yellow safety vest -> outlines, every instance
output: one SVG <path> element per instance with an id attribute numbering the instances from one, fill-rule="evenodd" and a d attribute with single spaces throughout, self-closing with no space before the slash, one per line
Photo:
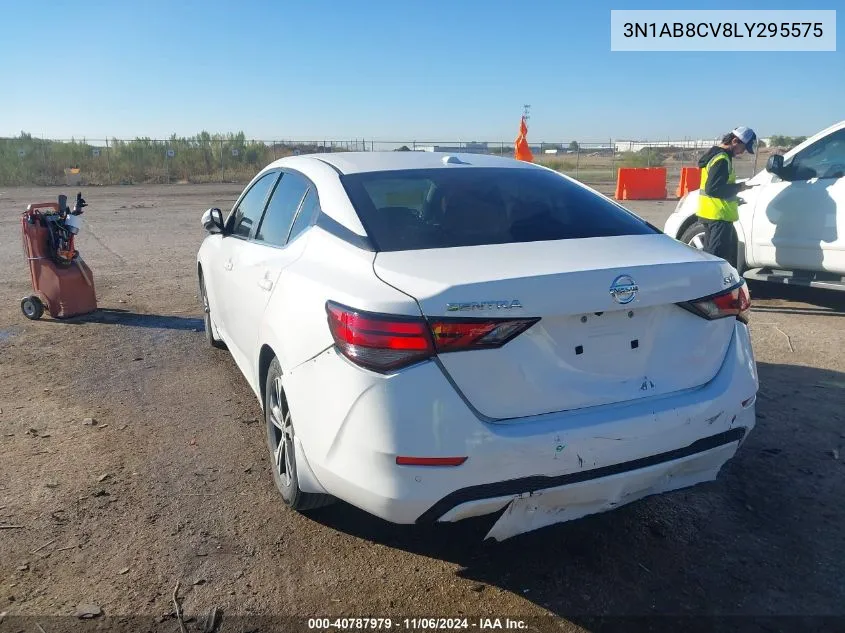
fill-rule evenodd
<path id="1" fill-rule="evenodd" d="M 700 182 L 699 205 L 697 215 L 702 218 L 712 220 L 721 220 L 735 222 L 739 219 L 737 202 L 708 196 L 704 194 L 709 171 L 718 160 L 728 160 L 729 173 L 728 180 L 729 185 L 735 183 L 736 178 L 731 159 L 727 153 L 720 152 L 712 158 L 702 170 Z"/>

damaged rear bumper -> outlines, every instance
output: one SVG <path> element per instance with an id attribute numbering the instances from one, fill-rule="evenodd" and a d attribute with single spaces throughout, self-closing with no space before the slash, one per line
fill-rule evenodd
<path id="1" fill-rule="evenodd" d="M 722 466 L 733 457 L 746 432 L 746 428 L 736 427 L 725 432 L 701 439 L 683 448 L 615 465 L 553 477 L 531 477 L 461 489 L 442 499 L 419 518 L 418 522 L 451 521 L 497 512 L 506 508 L 486 537 L 502 540 L 518 534 L 616 508 L 651 495 L 658 494 L 714 480 Z"/>
<path id="2" fill-rule="evenodd" d="M 318 486 L 307 492 L 326 492 L 386 521 L 402 524 L 452 521 L 506 510 L 491 536 L 499 538 L 609 509 L 642 497 L 711 480 L 755 426 L 755 396 L 759 384 L 747 326 L 737 320 L 733 339 L 717 376 L 700 388 L 665 396 L 503 422 L 479 420 L 435 363 L 423 363 L 388 377 L 362 372 L 331 349 L 287 375 L 286 389 L 297 396 L 289 401 L 301 441 Z M 398 465 L 396 456 L 467 457 L 459 467 L 440 467 Z"/>

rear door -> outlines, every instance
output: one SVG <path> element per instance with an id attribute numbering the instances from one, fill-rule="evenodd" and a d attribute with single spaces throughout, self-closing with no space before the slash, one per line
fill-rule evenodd
<path id="1" fill-rule="evenodd" d="M 237 287 L 232 289 L 232 309 L 229 314 L 232 341 L 249 364 L 250 372 L 256 365 L 256 346 L 259 326 L 266 306 L 284 268 L 294 262 L 302 254 L 303 240 L 289 241 L 292 226 L 310 185 L 309 181 L 299 173 L 285 170 L 271 194 L 263 215 L 250 240 L 241 247 L 233 278 L 237 280 Z"/>

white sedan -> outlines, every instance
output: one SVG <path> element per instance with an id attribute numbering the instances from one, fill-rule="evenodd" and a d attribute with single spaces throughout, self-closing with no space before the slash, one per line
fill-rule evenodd
<path id="1" fill-rule="evenodd" d="M 712 480 L 755 425 L 756 369 L 746 322 L 750 303 L 744 283 L 730 264 L 677 242 L 607 198 L 573 180 L 537 165 L 499 157 L 418 152 L 372 152 L 291 156 L 270 164 L 251 181 L 225 219 L 220 209 L 208 209 L 201 222 L 209 232 L 198 252 L 197 268 L 209 343 L 227 348 L 263 407 L 274 479 L 286 504 L 303 511 L 337 498 L 394 523 L 450 521 L 498 512 L 488 536 L 497 539 L 611 509 L 645 496 Z"/>
<path id="2" fill-rule="evenodd" d="M 731 262 L 747 279 L 814 286 L 845 291 L 845 120 L 818 133 L 782 156 L 771 156 L 765 169 L 746 181 L 755 186 L 737 195 L 744 202 L 739 207 L 739 221 L 735 223 L 739 245 L 735 259 Z M 683 197 L 665 224 L 665 234 L 702 249 L 704 228 L 697 218 L 699 191 L 695 190 Z"/>

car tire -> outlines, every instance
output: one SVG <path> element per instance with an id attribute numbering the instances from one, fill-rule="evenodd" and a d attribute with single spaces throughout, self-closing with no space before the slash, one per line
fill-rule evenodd
<path id="1" fill-rule="evenodd" d="M 333 498 L 329 495 L 303 492 L 299 487 L 294 446 L 295 433 L 290 411 L 287 404 L 287 400 L 281 381 L 282 373 L 278 359 L 273 358 L 267 375 L 265 393 L 265 421 L 268 447 L 270 454 L 271 467 L 274 481 L 286 505 L 297 511 L 303 512 L 332 504 Z"/>
<path id="2" fill-rule="evenodd" d="M 200 290 L 203 309 L 204 329 L 207 342 L 209 345 L 217 349 L 226 349 L 225 343 L 221 340 L 215 338 L 212 324 L 210 302 L 207 293 L 203 274 L 200 272 L 199 279 Z"/>
<path id="3" fill-rule="evenodd" d="M 705 229 L 703 225 L 700 221 L 696 220 L 682 233 L 680 240 L 682 242 L 697 249 L 702 250 L 704 246 L 704 239 Z"/>
<path id="4" fill-rule="evenodd" d="M 696 220 L 685 229 L 681 236 L 680 241 L 699 250 L 703 250 L 705 229 L 703 224 L 698 220 Z M 740 257 L 741 244 L 737 243 L 737 253 L 728 261 L 741 275 L 744 271 L 744 265 L 739 263 L 741 259 L 744 263 L 744 257 Z"/>

